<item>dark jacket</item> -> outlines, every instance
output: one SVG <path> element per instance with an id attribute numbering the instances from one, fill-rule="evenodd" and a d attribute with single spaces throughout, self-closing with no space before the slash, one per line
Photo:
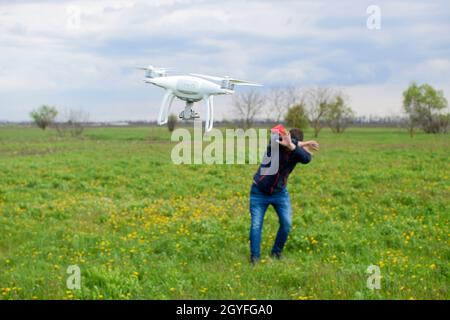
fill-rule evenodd
<path id="1" fill-rule="evenodd" d="M 261 164 L 254 176 L 254 182 L 258 188 L 263 192 L 270 195 L 282 191 L 286 187 L 289 174 L 290 174 L 298 162 L 305 164 L 309 163 L 311 160 L 311 155 L 306 151 L 302 147 L 298 146 L 298 141 L 295 139 L 292 140 L 296 147 L 292 152 L 287 148 L 280 145 L 279 148 L 279 167 L 277 172 L 272 175 L 265 175 L 261 174 L 261 168 L 270 167 L 270 162 L 267 164 Z M 267 156 L 271 156 L 270 143 L 267 149 Z"/>

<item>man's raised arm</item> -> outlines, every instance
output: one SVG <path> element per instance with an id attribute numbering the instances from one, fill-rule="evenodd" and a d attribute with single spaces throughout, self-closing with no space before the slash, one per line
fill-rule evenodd
<path id="1" fill-rule="evenodd" d="M 294 150 L 293 151 L 293 157 L 294 161 L 299 162 L 303 164 L 306 164 L 310 162 L 312 158 L 310 151 L 303 147 L 298 144 L 299 145 L 296 145 Z"/>

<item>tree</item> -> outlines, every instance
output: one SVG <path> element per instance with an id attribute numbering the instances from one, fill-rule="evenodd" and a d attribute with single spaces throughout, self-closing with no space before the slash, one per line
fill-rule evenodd
<path id="1" fill-rule="evenodd" d="M 308 127 L 309 121 L 306 110 L 304 104 L 299 103 L 289 108 L 285 118 L 285 120 L 288 126 L 294 128 L 299 128 L 303 129 Z"/>
<path id="2" fill-rule="evenodd" d="M 240 119 L 242 119 L 245 124 L 245 128 L 250 128 L 257 114 L 261 112 L 264 106 L 265 101 L 264 97 L 260 92 L 253 90 L 241 93 L 235 94 L 233 100 L 234 109 Z"/>
<path id="3" fill-rule="evenodd" d="M 37 126 L 43 130 L 44 130 L 53 123 L 58 113 L 56 109 L 54 107 L 46 105 L 43 105 L 37 109 L 32 111 L 30 114 L 31 117 Z"/>
<path id="4" fill-rule="evenodd" d="M 169 131 L 172 132 L 174 131 L 176 124 L 177 120 L 177 116 L 173 114 L 170 114 L 168 118 L 167 126 Z"/>
<path id="5" fill-rule="evenodd" d="M 84 112 L 81 110 L 70 110 L 69 115 L 68 123 L 69 127 L 69 130 L 72 136 L 78 136 L 82 135 L 83 131 L 84 131 L 85 125 L 89 120 L 89 114 Z"/>
<path id="6" fill-rule="evenodd" d="M 72 110 L 74 109 L 69 110 L 65 109 L 62 113 L 55 125 L 57 131 L 60 136 L 65 136 L 69 134 L 73 137 L 82 135 L 83 131 L 84 131 L 85 125 L 89 120 L 89 114 L 84 112 L 81 110 Z"/>
<path id="7" fill-rule="evenodd" d="M 446 132 L 448 129 L 448 121 L 446 121 L 448 114 L 442 114 L 441 111 L 446 108 L 448 104 L 442 90 L 436 90 L 431 86 L 427 84 L 417 85 L 414 81 L 403 93 L 403 108 L 409 119 L 408 128 L 411 136 L 413 136 L 414 130 L 416 127 L 420 127 L 427 133 L 433 133 Z"/>
<path id="8" fill-rule="evenodd" d="M 275 88 L 268 93 L 267 98 L 268 103 L 267 105 L 268 111 L 267 113 L 269 118 L 273 118 L 276 122 L 280 122 L 281 119 L 285 116 L 288 109 L 299 102 L 298 91 L 294 86 L 289 86 L 285 87 Z"/>
<path id="9" fill-rule="evenodd" d="M 309 117 L 311 124 L 314 129 L 314 136 L 317 137 L 322 128 L 324 124 L 324 120 L 327 116 L 330 109 L 330 105 L 334 102 L 335 98 L 335 93 L 331 88 L 325 87 L 316 87 L 310 89 L 306 91 L 306 102 L 308 107 L 308 111 Z"/>
<path id="10" fill-rule="evenodd" d="M 448 132 L 450 125 L 450 114 L 448 113 L 446 114 L 440 114 L 438 117 L 439 124 L 442 133 L 448 133 Z"/>
<path id="11" fill-rule="evenodd" d="M 332 131 L 336 133 L 340 133 L 344 131 L 347 127 L 355 114 L 351 108 L 346 105 L 345 99 L 342 94 L 338 94 L 335 101 L 329 105 L 329 109 L 326 117 L 329 125 Z"/>

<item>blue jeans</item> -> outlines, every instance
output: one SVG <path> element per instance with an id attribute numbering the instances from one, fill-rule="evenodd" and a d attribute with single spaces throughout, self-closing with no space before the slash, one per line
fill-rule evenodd
<path id="1" fill-rule="evenodd" d="M 273 206 L 278 216 L 280 225 L 272 250 L 272 253 L 281 253 L 286 242 L 292 223 L 292 210 L 289 195 L 286 189 L 275 194 L 269 195 L 266 194 L 261 191 L 253 184 L 251 188 L 250 197 L 251 226 L 249 235 L 250 243 L 251 255 L 257 258 L 260 258 L 260 246 L 262 234 L 262 229 L 265 213 L 269 205 Z"/>

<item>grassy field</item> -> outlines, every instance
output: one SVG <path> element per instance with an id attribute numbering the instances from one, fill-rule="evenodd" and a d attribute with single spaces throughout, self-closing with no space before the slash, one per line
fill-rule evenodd
<path id="1" fill-rule="evenodd" d="M 351 129 L 339 136 L 325 130 L 320 136 L 321 150 L 307 166 L 297 167 L 290 177 L 289 188 L 293 205 L 293 227 L 286 247 L 284 260 L 274 261 L 268 256 L 278 225 L 276 214 L 271 208 L 267 213 L 264 226 L 261 263 L 253 268 L 248 262 L 249 250 L 248 235 L 249 223 L 248 200 L 250 184 L 257 165 L 173 165 L 169 157 L 173 144 L 166 128 L 88 128 L 83 138 L 59 138 L 53 130 L 44 132 L 34 128 L 0 127 L 0 299 L 344 299 L 449 299 L 450 269 L 450 136 L 419 134 L 412 139 L 401 129 Z M 78 265 L 82 271 L 81 290 L 68 290 L 66 286 L 68 265 Z M 381 290 L 367 289 L 367 267 L 373 263 L 381 268 Z"/>

